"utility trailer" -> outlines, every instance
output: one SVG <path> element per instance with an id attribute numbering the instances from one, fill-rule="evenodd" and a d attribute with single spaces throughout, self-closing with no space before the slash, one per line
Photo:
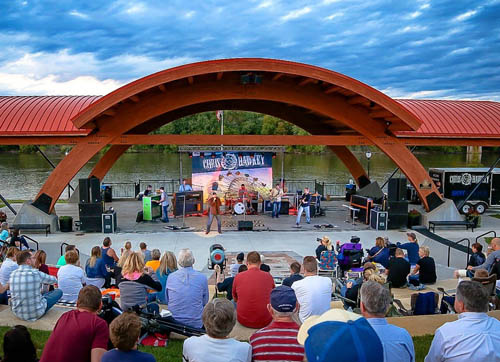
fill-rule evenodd
<path id="1" fill-rule="evenodd" d="M 474 188 L 489 170 L 489 168 L 433 168 L 429 170 L 429 174 L 443 196 L 454 201 L 462 214 L 466 214 L 472 211 L 475 211 L 480 214 L 484 213 L 488 207 L 496 207 L 500 206 L 500 168 L 493 168 L 490 174 L 483 180 L 481 184 L 467 202 L 462 203 L 469 195 Z"/>

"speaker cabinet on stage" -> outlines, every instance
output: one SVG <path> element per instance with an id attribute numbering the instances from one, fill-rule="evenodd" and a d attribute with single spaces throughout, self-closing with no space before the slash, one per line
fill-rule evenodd
<path id="1" fill-rule="evenodd" d="M 408 219 L 408 200 L 402 201 L 388 201 L 388 229 L 399 229 L 407 227 Z"/>
<path id="2" fill-rule="evenodd" d="M 262 212 L 272 212 L 273 208 L 273 205 L 271 201 L 269 200 L 264 200 L 262 204 Z"/>
<path id="3" fill-rule="evenodd" d="M 388 210 L 389 214 L 407 214 L 408 212 L 408 205 L 409 205 L 408 201 L 389 201 L 388 204 Z"/>
<path id="4" fill-rule="evenodd" d="M 89 179 L 85 178 L 83 179 L 79 179 L 79 203 L 89 203 L 90 201 L 90 184 Z"/>
<path id="5" fill-rule="evenodd" d="M 389 180 L 388 187 L 388 200 L 391 201 L 398 201 L 407 200 L 407 179 L 405 178 L 392 178 Z"/>
<path id="6" fill-rule="evenodd" d="M 102 232 L 105 233 L 113 233 L 116 231 L 117 225 L 117 216 L 115 211 L 112 212 L 102 213 Z"/>
<path id="7" fill-rule="evenodd" d="M 102 232 L 102 220 L 101 215 L 97 215 L 99 216 L 80 216 L 80 230 L 87 232 Z"/>
<path id="8" fill-rule="evenodd" d="M 89 180 L 90 184 L 90 191 L 91 203 L 98 203 L 102 202 L 101 191 L 100 185 L 100 181 L 99 179 L 95 177 L 91 177 Z"/>
<path id="9" fill-rule="evenodd" d="M 290 204 L 289 200 L 285 199 L 282 199 L 281 204 L 281 208 L 279 214 L 282 215 L 287 215 L 289 214 L 289 210 Z"/>
<path id="10" fill-rule="evenodd" d="M 385 211 L 380 211 L 372 209 L 370 213 L 371 213 L 370 218 L 370 225 L 372 229 L 379 230 L 387 230 L 388 213 Z"/>
<path id="11" fill-rule="evenodd" d="M 80 219 L 83 217 L 98 217 L 100 221 L 103 210 L 102 204 L 100 203 L 80 203 L 79 206 L 79 213 Z"/>
<path id="12" fill-rule="evenodd" d="M 247 221 L 242 220 L 238 221 L 238 231 L 252 231 L 253 229 L 253 222 L 251 221 Z"/>

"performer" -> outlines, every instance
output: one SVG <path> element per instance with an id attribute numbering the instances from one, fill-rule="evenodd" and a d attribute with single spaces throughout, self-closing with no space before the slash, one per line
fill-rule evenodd
<path id="1" fill-rule="evenodd" d="M 179 187 L 179 192 L 186 192 L 193 191 L 191 185 L 187 184 L 187 180 L 183 178 L 182 183 Z"/>
<path id="2" fill-rule="evenodd" d="M 245 205 L 246 210 L 251 210 L 251 196 L 246 188 L 244 184 L 242 184 L 238 192 L 238 196 L 240 200 L 241 203 L 242 201 Z"/>
<path id="3" fill-rule="evenodd" d="M 161 195 L 160 200 L 152 200 L 155 202 L 162 205 L 162 216 L 161 221 L 165 223 L 169 223 L 168 214 L 169 201 L 167 193 L 165 191 L 164 187 L 160 187 L 160 189 Z"/>
<path id="4" fill-rule="evenodd" d="M 271 200 L 273 208 L 272 211 L 272 218 L 277 217 L 275 218 L 279 218 L 279 214 L 281 209 L 281 199 L 283 195 L 283 191 L 280 187 L 280 184 L 276 184 L 275 188 L 272 189 L 271 194 Z"/>
<path id="5" fill-rule="evenodd" d="M 144 191 L 139 193 L 136 197 L 139 201 L 142 201 L 142 198 L 145 196 L 149 196 L 153 193 L 152 189 L 152 185 L 148 185 Z"/>
<path id="6" fill-rule="evenodd" d="M 212 197 L 210 197 L 207 201 L 209 208 L 209 216 L 207 224 L 207 228 L 205 234 L 209 234 L 211 226 L 214 217 L 217 219 L 218 233 L 221 234 L 221 220 L 220 211 L 221 201 L 216 192 L 213 192 Z"/>
<path id="7" fill-rule="evenodd" d="M 310 224 L 310 204 L 311 196 L 309 192 L 309 188 L 306 187 L 302 195 L 299 200 L 298 210 L 296 222 L 296 226 L 299 227 L 301 216 L 303 211 L 305 211 L 306 215 L 306 220 L 307 224 Z"/>

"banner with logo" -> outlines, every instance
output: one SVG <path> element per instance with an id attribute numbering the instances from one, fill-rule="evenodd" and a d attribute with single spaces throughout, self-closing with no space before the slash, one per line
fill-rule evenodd
<path id="1" fill-rule="evenodd" d="M 265 198 L 269 197 L 270 190 L 272 189 L 272 153 L 268 152 L 225 152 L 194 152 L 192 159 L 192 182 L 194 190 L 203 190 L 205 201 L 215 190 L 221 199 L 238 199 L 238 189 L 244 184 L 249 193 Z"/>

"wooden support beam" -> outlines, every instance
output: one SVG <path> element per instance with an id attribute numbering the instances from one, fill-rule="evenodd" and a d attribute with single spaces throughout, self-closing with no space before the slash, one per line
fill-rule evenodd
<path id="1" fill-rule="evenodd" d="M 218 72 L 216 78 L 217 81 L 220 81 L 221 80 L 224 73 L 222 72 Z"/>
<path id="2" fill-rule="evenodd" d="M 164 84 L 161 84 L 157 87 L 161 90 L 160 91 L 164 93 L 165 91 L 166 93 L 166 88 Z"/>
<path id="3" fill-rule="evenodd" d="M 314 79 L 308 78 L 306 78 L 300 82 L 299 85 L 300 86 L 304 86 L 311 83 L 317 83 L 318 81 Z"/>
<path id="4" fill-rule="evenodd" d="M 277 73 L 273 76 L 272 80 L 275 81 L 276 81 L 283 76 L 283 73 Z"/>
<path id="5" fill-rule="evenodd" d="M 114 109 L 110 108 L 108 109 L 102 113 L 103 115 L 110 116 L 114 116 L 116 115 L 116 111 Z"/>
<path id="6" fill-rule="evenodd" d="M 128 98 L 135 103 L 138 103 L 140 100 L 139 96 L 135 95 L 133 95 Z"/>
<path id="7" fill-rule="evenodd" d="M 373 118 L 384 118 L 393 116 L 394 115 L 390 112 L 385 110 L 379 110 L 368 113 L 370 114 L 368 115 Z"/>
<path id="8" fill-rule="evenodd" d="M 348 101 L 349 104 L 353 105 L 365 103 L 369 103 L 370 101 L 366 98 L 362 96 L 356 96 L 349 98 Z"/>
<path id="9" fill-rule="evenodd" d="M 193 85 L 194 81 L 194 78 L 191 76 L 190 76 L 186 79 L 188 79 L 188 83 L 191 85 Z"/>
<path id="10" fill-rule="evenodd" d="M 343 89 L 342 87 L 337 86 L 333 86 L 328 88 L 323 92 L 326 94 L 328 94 L 332 93 L 337 92 Z"/>

